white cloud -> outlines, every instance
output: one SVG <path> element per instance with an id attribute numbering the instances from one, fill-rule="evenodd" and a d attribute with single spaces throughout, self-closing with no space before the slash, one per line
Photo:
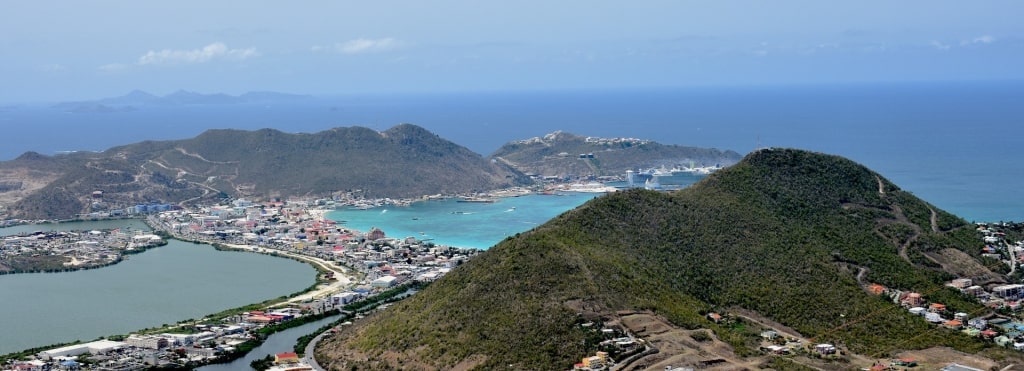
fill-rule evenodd
<path id="1" fill-rule="evenodd" d="M 961 41 L 960 45 L 963 46 L 974 44 L 990 44 L 996 41 L 996 38 L 990 35 L 983 35 L 973 39 Z"/>
<path id="2" fill-rule="evenodd" d="M 158 51 L 150 50 L 139 58 L 137 63 L 140 65 L 159 64 L 185 64 L 204 63 L 214 59 L 223 58 L 244 59 L 260 55 L 254 48 L 238 49 L 229 49 L 226 44 L 220 42 L 216 42 L 199 49 L 185 50 L 178 50 L 166 49 Z"/>
<path id="3" fill-rule="evenodd" d="M 950 45 L 946 44 L 943 43 L 936 40 L 933 40 L 928 44 L 937 49 L 945 51 L 950 49 L 951 47 Z"/>
<path id="4" fill-rule="evenodd" d="M 320 52 L 331 51 L 346 54 L 361 54 L 383 52 L 393 50 L 402 46 L 402 42 L 393 38 L 368 39 L 364 38 L 350 40 L 342 43 L 337 43 L 332 46 L 314 46 L 310 49 L 315 52 Z"/>

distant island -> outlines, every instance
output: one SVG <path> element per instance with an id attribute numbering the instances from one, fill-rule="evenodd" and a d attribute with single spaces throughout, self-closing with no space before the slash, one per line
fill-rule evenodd
<path id="1" fill-rule="evenodd" d="M 275 92 L 250 92 L 235 96 L 224 94 L 205 94 L 181 90 L 163 96 L 159 96 L 140 90 L 135 90 L 121 96 L 85 101 L 63 102 L 53 105 L 52 108 L 68 112 L 79 113 L 101 113 L 131 111 L 145 107 L 197 105 L 219 105 L 242 104 L 271 103 L 291 103 L 312 100 L 313 96 L 291 94 Z"/>
<path id="2" fill-rule="evenodd" d="M 529 175 L 556 178 L 565 178 L 583 175 L 595 177 L 621 177 L 628 171 L 650 175 L 669 175 L 674 170 L 678 172 L 696 172 L 702 169 L 719 168 L 737 163 L 743 156 L 735 151 L 699 147 L 664 144 L 649 140 L 634 138 L 614 138 L 588 137 L 560 131 L 556 131 L 543 136 L 509 142 L 493 153 L 490 158 L 503 162 Z"/>

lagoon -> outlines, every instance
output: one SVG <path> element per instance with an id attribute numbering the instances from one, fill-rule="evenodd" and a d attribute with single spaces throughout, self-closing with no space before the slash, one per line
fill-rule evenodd
<path id="1" fill-rule="evenodd" d="M 3 300 L 3 314 L 0 319 L 0 355 L 30 348 L 77 340 L 89 341 L 102 336 L 115 335 L 204 316 L 227 309 L 255 303 L 300 291 L 314 284 L 316 271 L 307 264 L 287 259 L 249 253 L 217 251 L 211 246 L 171 240 L 168 245 L 126 257 L 121 263 L 99 269 L 60 273 L 18 274 L 0 276 L 0 296 Z M 72 225 L 71 229 L 95 228 Z M 34 226 L 36 230 L 50 230 L 43 226 Z"/>

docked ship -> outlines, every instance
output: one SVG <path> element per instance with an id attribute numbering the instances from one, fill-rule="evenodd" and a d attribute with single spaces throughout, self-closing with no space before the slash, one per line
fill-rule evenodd
<path id="1" fill-rule="evenodd" d="M 614 192 L 618 190 L 613 187 L 597 182 L 590 182 L 592 183 L 573 184 L 564 190 L 571 192 L 598 193 L 605 193 Z"/>

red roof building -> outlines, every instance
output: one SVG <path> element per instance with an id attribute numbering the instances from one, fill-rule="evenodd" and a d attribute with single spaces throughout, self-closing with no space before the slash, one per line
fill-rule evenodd
<path id="1" fill-rule="evenodd" d="M 277 364 L 288 363 L 297 363 L 300 361 L 298 355 L 294 352 L 288 352 L 284 353 L 280 353 L 275 355 L 275 361 L 273 361 Z"/>

